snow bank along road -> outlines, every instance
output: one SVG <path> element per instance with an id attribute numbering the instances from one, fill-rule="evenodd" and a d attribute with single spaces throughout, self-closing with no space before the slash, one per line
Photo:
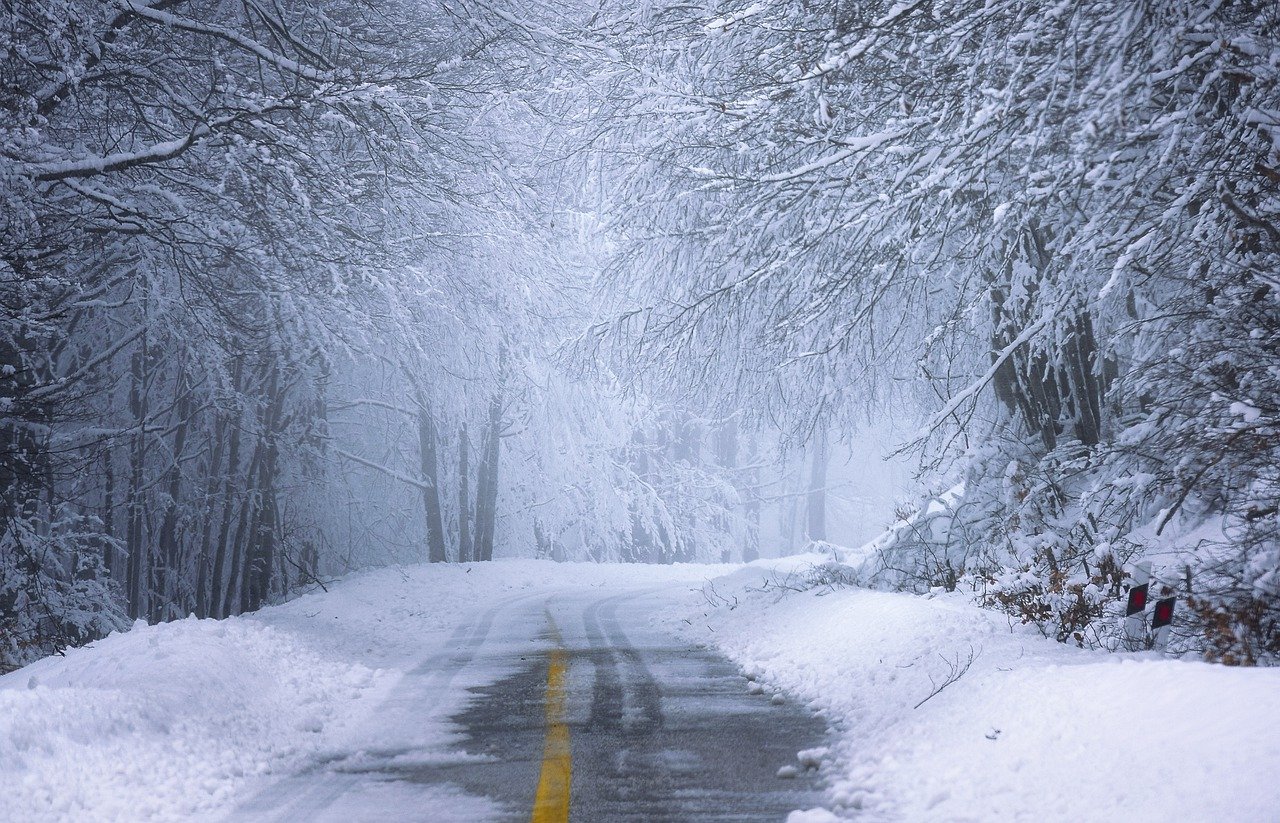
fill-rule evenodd
<path id="1" fill-rule="evenodd" d="M 823 558 L 798 558 L 739 568 L 615 566 L 518 561 L 389 569 L 355 576 L 321 592 L 242 618 L 144 626 L 0 677 L 0 821 L 363 821 L 608 820 L 993 821 L 1280 821 L 1280 670 L 1239 670 L 1142 654 L 1110 655 L 1065 647 L 951 594 L 929 598 L 807 585 L 804 571 Z M 959 667 L 963 674 L 929 697 Z"/>

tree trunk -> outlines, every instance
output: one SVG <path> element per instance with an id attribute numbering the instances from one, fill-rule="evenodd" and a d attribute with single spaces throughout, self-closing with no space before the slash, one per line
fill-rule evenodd
<path id="1" fill-rule="evenodd" d="M 760 472 L 758 465 L 758 454 L 756 436 L 752 432 L 748 438 L 748 464 L 750 468 L 747 479 L 749 487 L 745 494 L 745 501 L 747 532 L 742 552 L 742 560 L 747 563 L 759 558 L 760 531 L 761 521 Z"/>
<path id="2" fill-rule="evenodd" d="M 212 512 L 211 506 L 215 500 L 221 478 L 223 453 L 226 446 L 228 424 L 224 415 L 214 412 L 213 417 L 214 433 L 208 469 L 205 504 L 202 509 L 205 513 L 200 545 L 195 560 L 197 565 L 196 598 L 196 613 L 199 618 L 210 617 L 211 594 L 210 589 L 210 550 L 215 529 L 211 516 Z"/>
<path id="3" fill-rule="evenodd" d="M 147 567 L 146 547 L 144 541 L 144 511 L 143 488 L 145 451 L 145 423 L 147 408 L 144 384 L 144 366 L 147 355 L 145 339 L 141 349 L 134 354 L 132 360 L 129 404 L 132 416 L 137 425 L 130 456 L 130 477 L 127 510 L 127 609 L 129 617 L 136 620 L 145 613 L 143 580 Z"/>
<path id="4" fill-rule="evenodd" d="M 260 438 L 254 450 L 244 481 L 243 488 L 247 490 L 241 509 L 232 543 L 232 551 L 229 577 L 224 608 L 224 615 L 244 613 L 247 609 L 246 570 L 249 564 L 246 555 L 246 546 L 252 538 L 250 532 L 256 526 L 257 506 L 256 491 L 258 487 L 258 475 L 263 458 L 264 441 Z"/>
<path id="5" fill-rule="evenodd" d="M 476 546 L 477 559 L 487 561 L 493 558 L 498 488 L 498 470 L 502 422 L 502 399 L 500 394 L 495 394 L 490 403 L 488 430 L 486 435 L 484 459 L 480 467 L 480 483 L 477 491 L 476 512 Z"/>
<path id="6" fill-rule="evenodd" d="M 102 545 L 102 555 L 103 567 L 108 577 L 114 579 L 117 573 L 114 540 L 116 534 L 115 519 L 115 476 L 113 462 L 113 452 L 108 444 L 103 451 L 104 496 L 102 510 L 103 531 L 106 538 Z"/>
<path id="7" fill-rule="evenodd" d="M 245 599 L 244 572 L 245 568 L 244 550 L 252 514 L 252 492 L 250 492 L 241 506 L 232 544 L 228 579 L 222 611 L 224 617 L 244 613 L 246 604 Z M 256 466 L 259 451 L 255 448 L 255 456 L 252 462 Z"/>
<path id="8" fill-rule="evenodd" d="M 800 506 L 804 480 L 804 456 L 803 451 L 796 459 L 788 458 L 784 463 L 782 469 L 783 473 L 785 501 L 779 513 L 780 527 L 786 541 L 786 554 L 795 553 L 798 534 L 801 528 L 800 519 Z"/>
<path id="9" fill-rule="evenodd" d="M 438 428 L 424 397 L 419 395 L 418 425 L 420 446 L 420 473 L 424 486 L 422 491 L 426 520 L 429 562 L 443 562 L 447 560 L 438 471 Z"/>
<path id="10" fill-rule="evenodd" d="M 161 620 L 179 618 L 182 610 L 178 601 L 178 587 L 180 572 L 180 553 L 178 543 L 178 516 L 182 477 L 181 464 L 190 421 L 191 407 L 191 395 L 185 379 L 180 376 L 177 385 L 179 396 L 175 411 L 177 422 L 174 433 L 172 463 L 168 471 L 167 495 L 157 554 L 164 557 L 163 567 L 159 569 L 159 590 L 163 593 L 154 617 Z"/>
<path id="11" fill-rule="evenodd" d="M 280 386 L 279 365 L 273 363 L 269 369 L 266 393 L 266 406 L 261 418 L 260 460 L 258 465 L 256 502 L 252 509 L 251 525 L 248 541 L 242 600 L 242 611 L 257 611 L 269 597 L 272 572 L 275 566 L 276 542 L 278 523 L 277 484 L 280 424 L 283 412 L 283 397 L 285 393 Z"/>
<path id="12" fill-rule="evenodd" d="M 228 542 L 231 535 L 231 528 L 235 510 L 235 499 L 232 483 L 240 461 L 240 441 L 243 427 L 240 420 L 227 419 L 226 423 L 230 431 L 226 468 L 221 484 L 221 493 L 218 498 L 222 503 L 222 513 L 216 546 L 211 585 L 211 600 L 210 605 L 214 618 L 226 617 L 227 589 L 231 588 L 228 578 L 227 561 Z M 232 386 L 237 393 L 242 387 L 243 362 L 237 358 L 232 373 Z"/>
<path id="13" fill-rule="evenodd" d="M 730 479 L 733 484 L 740 504 L 743 498 L 739 474 L 736 470 L 738 466 L 739 437 L 737 416 L 732 416 L 715 431 L 715 452 L 718 465 L 728 470 Z M 732 544 L 734 535 L 733 520 L 727 512 L 716 517 L 723 533 L 727 534 L 728 540 L 721 552 L 721 562 L 726 563 L 732 561 Z"/>
<path id="14" fill-rule="evenodd" d="M 471 530 L 471 506 L 469 492 L 469 457 L 470 445 L 467 427 L 464 422 L 460 429 L 459 454 L 459 547 L 458 558 L 459 562 L 470 562 L 473 552 Z"/>
<path id="15" fill-rule="evenodd" d="M 821 429 L 812 442 L 811 466 L 809 486 L 807 497 L 807 537 L 809 541 L 827 541 L 826 525 L 826 487 L 827 483 L 828 451 L 827 435 L 825 429 Z"/>

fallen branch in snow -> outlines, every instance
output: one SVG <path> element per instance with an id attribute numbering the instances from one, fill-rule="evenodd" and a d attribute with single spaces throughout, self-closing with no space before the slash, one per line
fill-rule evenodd
<path id="1" fill-rule="evenodd" d="M 790 571 L 782 578 L 775 572 L 758 587 L 748 587 L 746 591 L 757 592 L 778 592 L 782 594 L 789 592 L 801 593 L 818 589 L 817 597 L 840 589 L 860 586 L 855 569 L 836 562 L 828 562 L 819 564 L 814 564 L 799 572 Z"/>
<path id="2" fill-rule="evenodd" d="M 948 674 L 940 684 L 936 683 L 931 674 L 930 681 L 934 687 L 930 694 L 915 705 L 912 709 L 917 709 L 934 696 L 938 694 L 950 685 L 962 678 L 967 672 L 977 657 L 981 655 L 981 650 L 976 651 L 970 646 L 968 657 L 961 663 L 960 656 L 957 651 L 954 661 L 940 654 L 938 655 L 948 667 Z"/>
<path id="3" fill-rule="evenodd" d="M 319 577 L 293 559 L 287 552 L 282 555 L 284 560 L 290 565 L 304 578 L 304 582 L 307 581 L 316 585 L 326 593 L 330 590 Z"/>
<path id="4" fill-rule="evenodd" d="M 756 587 L 747 587 L 747 591 L 755 593 L 779 592 L 781 596 L 786 592 L 804 592 L 808 588 L 792 585 L 793 572 L 787 572 L 785 578 L 779 579 L 778 573 L 774 571 L 771 576 L 763 580 L 762 586 Z"/>
<path id="5" fill-rule="evenodd" d="M 730 598 L 720 594 L 713 582 L 708 581 L 700 590 L 705 600 L 714 608 L 718 608 L 726 606 L 731 610 L 737 607 L 738 603 L 738 599 L 735 595 Z"/>

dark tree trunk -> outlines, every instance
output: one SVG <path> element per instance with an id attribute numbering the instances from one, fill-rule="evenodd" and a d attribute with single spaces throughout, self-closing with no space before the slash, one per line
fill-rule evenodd
<path id="1" fill-rule="evenodd" d="M 222 479 L 222 462 L 226 441 L 228 425 L 224 415 L 214 412 L 213 417 L 214 433 L 208 467 L 205 504 L 202 508 L 205 514 L 200 544 L 195 560 L 197 565 L 197 576 L 195 596 L 197 616 L 201 618 L 209 617 L 211 600 L 210 585 L 210 551 L 213 537 L 216 532 L 215 525 L 212 521 L 212 504 L 217 498 L 217 492 Z"/>
<path id="2" fill-rule="evenodd" d="M 5 527 L 9 519 L 33 517 L 39 510 L 42 485 L 48 486 L 52 476 L 51 456 L 39 429 L 46 428 L 52 419 L 52 400 L 33 400 L 30 392 L 50 382 L 52 375 L 47 344 L 42 345 L 30 335 L 20 331 L 0 347 L 0 366 L 6 367 L 0 374 L 0 400 L 4 401 L 6 422 L 0 429 L 0 495 Z"/>
<path id="3" fill-rule="evenodd" d="M 146 448 L 145 439 L 145 421 L 147 414 L 144 380 L 144 365 L 147 358 L 145 339 L 142 348 L 132 357 L 130 393 L 130 411 L 137 426 L 130 456 L 130 475 L 127 511 L 127 608 L 130 619 L 137 619 L 145 613 L 143 578 L 147 568 L 147 561 L 144 529 L 145 507 L 143 497 L 144 465 Z"/>
<path id="4" fill-rule="evenodd" d="M 106 538 L 103 542 L 102 551 L 103 568 L 108 576 L 114 578 L 116 574 L 114 539 L 116 535 L 115 520 L 115 475 L 113 461 L 113 453 L 109 445 L 104 448 L 102 457 L 104 481 L 104 496 L 102 510 L 103 531 Z"/>
<path id="5" fill-rule="evenodd" d="M 156 590 L 164 593 L 152 618 L 159 619 L 172 619 L 181 615 L 181 605 L 178 601 L 179 596 L 180 558 L 178 531 L 178 516 L 182 477 L 181 463 L 185 448 L 191 413 L 191 395 L 185 379 L 179 378 L 178 385 L 179 396 L 175 410 L 177 422 L 174 432 L 172 463 L 169 469 L 166 487 L 167 497 L 160 533 L 158 552 L 164 559 Z"/>
<path id="6" fill-rule="evenodd" d="M 244 613 L 247 609 L 247 595 L 246 576 L 249 563 L 245 553 L 252 537 L 250 532 L 257 524 L 257 502 L 258 476 L 264 455 L 264 439 L 259 438 L 245 476 L 243 488 L 247 490 L 241 506 L 232 545 L 229 580 L 227 587 L 224 615 Z"/>
<path id="7" fill-rule="evenodd" d="M 261 463 L 256 505 L 252 506 L 251 525 L 246 552 L 246 561 L 244 569 L 244 587 L 242 591 L 242 612 L 255 611 L 266 602 L 271 592 L 271 580 L 275 562 L 278 522 L 278 511 L 276 487 L 276 469 L 278 461 L 278 447 L 273 437 L 268 437 L 263 446 L 264 455 Z"/>
<path id="8" fill-rule="evenodd" d="M 438 469 L 438 459 L 439 441 L 437 424 L 424 398 L 419 396 L 418 425 L 420 452 L 420 475 L 424 484 L 422 491 L 426 520 L 429 562 L 443 562 L 447 560 Z"/>
<path id="9" fill-rule="evenodd" d="M 803 477 L 804 469 L 803 452 L 797 460 L 797 464 L 794 475 L 789 464 L 785 468 L 785 479 L 786 499 L 779 513 L 780 528 L 785 536 L 787 544 L 787 554 L 794 553 L 800 529 L 800 515 L 802 486 L 805 481 Z"/>
<path id="10" fill-rule="evenodd" d="M 736 417 L 732 417 L 719 428 L 716 433 L 716 455 L 718 464 L 722 467 L 732 470 L 737 468 L 738 464 L 739 440 L 738 422 Z"/>
<path id="11" fill-rule="evenodd" d="M 477 478 L 474 509 L 473 560 L 478 561 L 485 560 L 483 548 L 485 542 L 484 533 L 484 503 L 488 498 L 488 491 L 489 475 L 487 467 L 487 447 L 482 446 L 480 453 L 480 461 L 477 467 Z"/>
<path id="12" fill-rule="evenodd" d="M 1104 425 L 1103 400 L 1115 370 L 1101 360 L 1092 318 L 1087 309 L 1076 309 L 1063 339 L 1047 352 L 1028 343 L 1013 351 L 997 369 L 992 382 L 996 397 L 1012 415 L 1021 419 L 1027 433 L 1039 438 L 1046 453 L 1057 448 L 1063 434 L 1069 432 L 1084 446 L 1095 446 L 1101 442 Z M 1033 319 L 1035 284 L 1021 284 L 1027 295 L 1022 303 L 1012 304 L 1008 296 L 1014 289 L 1012 269 L 1007 269 L 1001 278 L 993 277 L 990 291 L 992 307 L 991 358 L 1007 348 Z M 1021 241 L 1019 254 L 1038 271 L 1046 271 L 1051 262 L 1042 231 L 1032 228 Z"/>
<path id="13" fill-rule="evenodd" d="M 702 440 L 702 433 L 700 425 L 687 415 L 682 414 L 673 421 L 673 435 L 671 439 L 671 454 L 673 459 L 679 461 L 683 460 L 692 466 L 699 462 L 699 453 Z"/>
<path id="14" fill-rule="evenodd" d="M 285 393 L 280 386 L 279 365 L 273 364 L 269 369 L 266 393 L 266 403 L 261 419 L 262 432 L 259 447 L 257 492 L 252 510 L 242 593 L 242 611 L 256 611 L 270 596 L 271 575 L 275 566 L 276 540 L 278 525 L 277 484 L 279 446 L 278 441 L 283 413 L 283 398 Z"/>
<path id="15" fill-rule="evenodd" d="M 222 612 L 223 617 L 244 613 L 246 607 L 246 589 L 244 584 L 245 566 L 244 550 L 253 513 L 252 491 L 241 506 L 235 531 L 232 542 L 228 582 Z M 258 459 L 258 450 L 255 449 L 254 465 Z"/>
<path id="16" fill-rule="evenodd" d="M 226 467 L 220 486 L 222 492 L 217 496 L 223 506 L 217 540 L 214 546 L 215 554 L 211 584 L 211 602 L 212 616 L 219 618 L 227 616 L 228 591 L 231 587 L 227 569 L 229 544 L 236 503 L 233 484 L 235 475 L 239 467 L 242 426 L 240 421 L 228 418 L 226 424 L 230 430 Z M 238 358 L 232 371 L 232 387 L 238 392 L 242 387 L 243 363 Z"/>

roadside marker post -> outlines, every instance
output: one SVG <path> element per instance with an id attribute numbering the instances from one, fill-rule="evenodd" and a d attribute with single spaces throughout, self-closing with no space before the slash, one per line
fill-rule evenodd
<path id="1" fill-rule="evenodd" d="M 1156 649 L 1164 651 L 1167 647 L 1171 632 L 1175 601 L 1175 597 L 1164 597 L 1156 601 L 1152 621 L 1152 629 L 1154 637 L 1154 645 Z"/>
<path id="2" fill-rule="evenodd" d="M 1138 649 L 1146 646 L 1145 610 L 1148 599 L 1151 564 L 1148 560 L 1135 564 L 1132 575 L 1133 582 L 1129 590 L 1124 627 L 1124 634 L 1131 648 Z"/>

